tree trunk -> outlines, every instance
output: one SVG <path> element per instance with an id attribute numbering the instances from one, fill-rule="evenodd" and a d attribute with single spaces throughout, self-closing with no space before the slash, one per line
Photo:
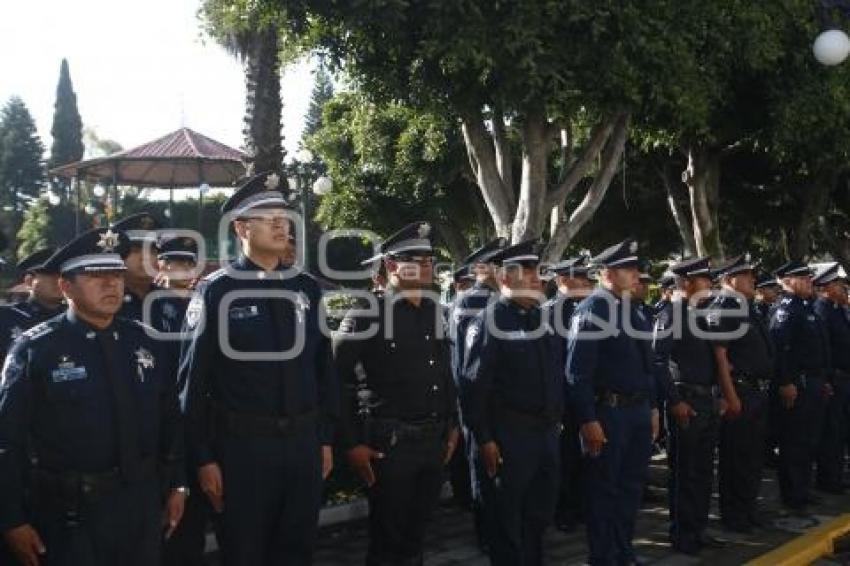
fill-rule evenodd
<path id="1" fill-rule="evenodd" d="M 543 261 L 553 262 L 559 259 L 567 246 L 579 231 L 592 217 L 601 203 L 614 176 L 618 169 L 628 135 L 629 115 L 619 115 L 612 129 L 611 135 L 602 154 L 600 168 L 583 200 L 572 213 L 567 221 L 559 225 L 546 247 L 543 254 Z"/>
<path id="2" fill-rule="evenodd" d="M 689 213 L 677 197 L 675 187 L 680 186 L 681 179 L 675 177 L 666 164 L 660 169 L 659 173 L 667 195 L 668 206 L 678 229 L 682 243 L 683 249 L 683 257 L 687 257 L 694 256 L 696 252 L 696 247 L 693 228 Z"/>
<path id="3" fill-rule="evenodd" d="M 683 180 L 688 186 L 696 252 L 700 256 L 708 256 L 717 261 L 724 260 L 724 254 L 719 225 L 719 197 L 721 165 L 721 153 L 713 148 L 691 147 L 688 152 L 688 167 L 683 173 Z"/>
<path id="4" fill-rule="evenodd" d="M 800 217 L 794 228 L 788 251 L 791 259 L 805 260 L 809 253 L 814 233 L 818 227 L 818 221 L 826 213 L 829 202 L 830 196 L 837 180 L 837 176 L 831 173 L 825 173 L 814 177 L 812 186 L 805 190 Z"/>
<path id="5" fill-rule="evenodd" d="M 453 261 L 457 266 L 470 252 L 470 250 L 465 236 L 462 229 L 453 222 L 449 221 L 436 221 L 435 227 L 443 242 L 451 255 Z"/>
<path id="6" fill-rule="evenodd" d="M 246 152 L 251 156 L 248 165 L 248 175 L 270 170 L 279 172 L 282 167 L 284 154 L 282 145 L 281 122 L 281 109 L 282 111 L 278 31 L 273 25 L 255 32 L 248 40 L 243 53 L 246 88 L 246 109 L 243 132 Z"/>
<path id="7" fill-rule="evenodd" d="M 545 199 L 547 190 L 548 156 L 549 151 L 547 135 L 548 128 L 544 110 L 542 105 L 530 109 L 524 117 L 521 132 L 523 145 L 522 168 L 522 175 L 520 187 L 520 196 L 513 224 L 512 242 L 517 243 L 541 236 L 546 219 Z"/>

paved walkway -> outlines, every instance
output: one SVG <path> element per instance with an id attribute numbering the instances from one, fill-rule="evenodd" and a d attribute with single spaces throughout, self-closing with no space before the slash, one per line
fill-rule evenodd
<path id="1" fill-rule="evenodd" d="M 667 541 L 667 509 L 664 490 L 660 487 L 651 488 L 658 503 L 645 503 L 640 515 L 636 544 L 639 554 L 647 564 L 671 566 L 706 564 L 714 566 L 741 564 L 791 539 L 815 525 L 815 521 L 804 521 L 786 516 L 777 505 L 777 487 L 774 470 L 768 470 L 762 489 L 762 510 L 770 525 L 750 536 L 739 535 L 722 530 L 716 515 L 716 500 L 713 508 L 710 534 L 728 541 L 728 545 L 722 549 L 705 551 L 698 559 L 672 552 Z M 476 566 L 488 564 L 486 557 L 480 553 L 475 544 L 471 517 L 467 512 L 447 503 L 438 510 L 427 544 L 426 566 L 444 566 L 453 565 Z M 359 521 L 322 529 L 315 566 L 362 565 L 364 561 L 367 539 L 365 521 Z M 584 532 L 582 528 L 568 534 L 552 529 L 547 538 L 546 548 L 549 566 L 583 564 L 586 554 Z M 850 495 L 836 496 L 820 495 L 823 502 L 812 510 L 817 518 L 824 521 L 844 512 L 850 512 Z M 653 486 L 662 486 L 666 474 L 665 463 L 661 457 L 652 464 Z M 820 562 L 824 564 L 842 564 L 837 560 Z"/>

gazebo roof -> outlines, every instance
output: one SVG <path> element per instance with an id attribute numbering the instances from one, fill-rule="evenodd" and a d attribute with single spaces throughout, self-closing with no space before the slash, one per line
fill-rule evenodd
<path id="1" fill-rule="evenodd" d="M 77 177 L 97 181 L 102 180 L 127 185 L 163 187 L 197 187 L 204 182 L 212 186 L 229 186 L 245 174 L 246 154 L 183 126 L 183 128 L 145 144 L 107 156 L 64 165 L 51 170 L 51 174 L 68 178 Z"/>

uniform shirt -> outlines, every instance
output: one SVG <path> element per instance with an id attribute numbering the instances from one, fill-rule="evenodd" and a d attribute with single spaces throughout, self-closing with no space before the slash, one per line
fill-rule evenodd
<path id="1" fill-rule="evenodd" d="M 773 375 L 775 351 L 769 332 L 767 322 L 760 313 L 755 302 L 729 292 L 722 292 L 711 305 L 708 317 L 709 327 L 712 331 L 727 333 L 740 333 L 743 325 L 747 325 L 746 331 L 739 337 L 734 339 L 714 338 L 714 343 L 727 349 L 727 357 L 730 364 L 733 378 L 770 379 Z"/>
<path id="2" fill-rule="evenodd" d="M 829 340 L 826 327 L 820 317 L 815 313 L 812 302 L 793 295 L 787 295 L 782 298 L 773 314 L 770 324 L 770 331 L 776 350 L 775 374 L 778 385 L 787 385 L 805 373 L 813 377 L 826 378 L 829 374 L 830 363 Z"/>
<path id="3" fill-rule="evenodd" d="M 653 338 L 653 347 L 656 381 L 661 389 L 663 397 L 673 406 L 681 400 L 675 384 L 680 383 L 710 387 L 716 384 L 716 366 L 712 342 L 705 337 L 698 336 L 697 332 L 707 332 L 708 328 L 703 310 L 708 301 L 703 301 L 698 308 L 690 307 L 686 299 L 672 301 L 670 307 L 660 313 L 654 325 Z"/>
<path id="4" fill-rule="evenodd" d="M 144 305 L 145 299 L 141 298 L 130 290 L 126 290 L 119 316 L 145 323 L 161 332 L 170 333 L 180 332 L 188 303 L 187 295 L 183 292 L 151 286 L 151 292 L 157 292 L 157 296 L 151 302 L 147 320 L 144 315 Z"/>
<path id="5" fill-rule="evenodd" d="M 23 512 L 22 466 L 31 454 L 37 458 L 41 468 L 58 472 L 102 473 L 119 466 L 119 440 L 114 402 L 97 333 L 102 331 L 114 344 L 114 358 L 118 373 L 115 378 L 129 380 L 135 401 L 139 456 L 143 459 L 154 459 L 177 469 L 182 468 L 182 434 L 173 359 L 163 354 L 159 343 L 148 337 L 140 323 L 116 317 L 107 329 L 98 332 L 70 311 L 25 332 L 13 346 L 4 364 L 0 392 L 0 531 L 27 522 Z M 183 485 L 182 474 L 175 474 L 174 485 Z"/>
<path id="6" fill-rule="evenodd" d="M 755 301 L 754 305 L 756 309 L 764 321 L 768 323 L 771 319 L 776 307 L 777 307 L 778 303 L 767 303 L 760 301 Z"/>
<path id="7" fill-rule="evenodd" d="M 543 310 L 551 327 L 560 338 L 558 345 L 560 351 L 559 356 L 560 362 L 559 367 L 564 367 L 566 360 L 566 353 L 567 337 L 568 333 L 571 328 L 571 320 L 576 308 L 580 301 L 576 298 L 567 295 L 559 291 L 553 297 L 544 303 Z"/>
<path id="8" fill-rule="evenodd" d="M 287 277 L 282 266 L 267 273 L 244 256 L 230 265 L 209 275 L 198 286 L 186 312 L 184 332 L 188 335 L 181 348 L 179 375 L 187 421 L 187 436 L 193 465 L 201 466 L 214 461 L 212 432 L 209 427 L 211 411 L 215 410 L 260 417 L 294 417 L 315 411 L 318 415 L 319 437 L 322 444 L 331 444 L 338 415 L 338 388 L 330 357 L 330 344 L 319 324 L 321 294 L 319 286 L 312 277 L 302 272 Z M 269 293 L 285 293 L 287 297 L 271 299 Z M 242 275 L 244 279 L 230 275 L 229 268 Z M 289 359 L 280 359 L 285 351 L 290 353 Z M 276 313 L 274 301 L 278 302 L 280 312 Z"/>
<path id="9" fill-rule="evenodd" d="M 63 305 L 56 309 L 48 309 L 32 297 L 31 299 L 13 304 L 0 307 L 0 359 L 4 359 L 13 341 L 17 338 L 26 330 L 38 324 L 62 313 L 67 308 Z"/>
<path id="10" fill-rule="evenodd" d="M 814 302 L 814 310 L 824 322 L 828 332 L 830 347 L 832 367 L 835 377 L 842 379 L 850 379 L 850 322 L 845 315 L 845 309 L 840 305 L 824 298 L 820 298 Z"/>
<path id="11" fill-rule="evenodd" d="M 345 448 L 368 442 L 365 432 L 366 421 L 371 418 L 392 419 L 411 422 L 448 420 L 455 422 L 457 414 L 457 398 L 455 385 L 451 375 L 448 344 L 444 334 L 441 305 L 424 296 L 418 306 L 389 290 L 378 298 L 378 311 L 374 317 L 353 310 L 346 315 L 333 339 L 334 358 L 338 374 L 344 378 L 340 442 Z"/>
<path id="12" fill-rule="evenodd" d="M 524 307 L 506 297 L 501 297 L 473 319 L 467 331 L 465 347 L 465 359 L 461 381 L 461 404 L 464 421 L 472 431 L 478 445 L 494 440 L 497 424 L 507 411 L 540 417 L 545 421 L 560 422 L 563 414 L 564 386 L 560 371 L 561 352 L 560 340 L 538 306 Z"/>
<path id="13" fill-rule="evenodd" d="M 473 319 L 489 304 L 498 298 L 498 291 L 492 287 L 480 281 L 476 281 L 472 287 L 458 296 L 453 304 L 448 329 L 449 340 L 451 347 L 452 374 L 456 384 L 459 384 L 463 363 L 465 338 L 466 330 Z"/>
<path id="14" fill-rule="evenodd" d="M 567 347 L 566 375 L 569 398 L 574 407 L 580 424 L 596 420 L 596 395 L 603 391 L 625 394 L 645 394 L 652 405 L 655 405 L 655 377 L 653 371 L 653 357 L 651 347 L 652 329 L 651 322 L 632 302 L 625 314 L 629 319 L 631 328 L 641 333 L 638 337 L 627 333 L 622 301 L 605 288 L 596 288 L 593 293 L 579 304 L 573 318 L 573 328 L 569 336 Z M 610 328 L 600 328 L 599 321 Z"/>

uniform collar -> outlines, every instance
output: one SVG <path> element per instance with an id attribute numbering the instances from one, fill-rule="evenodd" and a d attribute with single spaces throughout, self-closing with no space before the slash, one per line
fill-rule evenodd
<path id="1" fill-rule="evenodd" d="M 283 272 L 289 269 L 280 261 L 274 270 L 268 271 L 256 264 L 249 257 L 242 255 L 232 264 L 235 269 L 242 271 L 254 271 L 258 280 L 273 279 L 280 279 Z"/>
<path id="2" fill-rule="evenodd" d="M 95 328 L 78 316 L 70 307 L 65 313 L 65 317 L 68 322 L 69 326 L 89 339 L 95 339 L 98 332 L 105 333 L 110 333 L 116 341 L 120 338 L 117 327 L 117 320 L 114 316 L 110 324 L 107 328 L 101 330 Z"/>

